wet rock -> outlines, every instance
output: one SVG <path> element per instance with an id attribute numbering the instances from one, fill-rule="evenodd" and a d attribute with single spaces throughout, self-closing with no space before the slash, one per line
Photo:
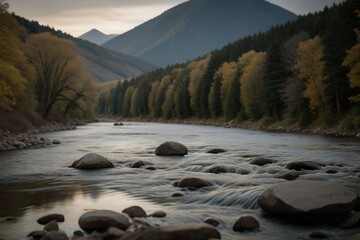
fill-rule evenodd
<path id="1" fill-rule="evenodd" d="M 61 144 L 61 141 L 58 139 L 54 139 L 52 142 L 52 144 Z"/>
<path id="2" fill-rule="evenodd" d="M 106 232 L 105 236 L 107 237 L 105 238 L 120 238 L 124 236 L 125 234 L 126 233 L 122 230 L 114 227 L 110 227 Z"/>
<path id="3" fill-rule="evenodd" d="M 212 166 L 208 169 L 205 171 L 208 173 L 212 173 L 217 174 L 222 173 L 226 173 L 227 171 L 224 167 L 215 165 L 213 166 Z"/>
<path id="4" fill-rule="evenodd" d="M 30 233 L 26 236 L 29 237 L 30 237 L 34 239 L 41 239 L 45 234 L 45 232 L 43 231 L 34 231 Z"/>
<path id="5" fill-rule="evenodd" d="M 173 196 L 171 197 L 182 197 L 185 195 L 181 193 L 175 193 L 171 195 Z"/>
<path id="6" fill-rule="evenodd" d="M 125 125 L 121 122 L 116 122 L 112 125 L 117 126 L 122 126 Z"/>
<path id="7" fill-rule="evenodd" d="M 64 215 L 60 214 L 50 214 L 45 216 L 44 216 L 38 219 L 37 222 L 42 225 L 46 225 L 48 223 L 54 220 L 57 222 L 64 222 L 65 220 Z"/>
<path id="8" fill-rule="evenodd" d="M 165 240 L 202 240 L 217 239 L 221 239 L 221 236 L 218 230 L 211 226 L 207 224 L 178 224 L 180 225 L 168 226 L 164 226 L 153 228 L 148 229 L 144 231 L 137 233 L 133 233 L 126 236 L 121 239 L 123 240 L 160 240 L 158 239 Z"/>
<path id="9" fill-rule="evenodd" d="M 204 223 L 206 223 L 216 227 L 219 225 L 219 221 L 216 220 L 212 218 L 206 218 L 204 221 Z"/>
<path id="10" fill-rule="evenodd" d="M 100 155 L 92 153 L 88 153 L 90 154 L 87 154 L 78 160 L 77 160 L 70 166 L 79 169 L 84 169 L 89 170 L 96 169 L 109 168 L 113 168 L 114 166 L 108 159 Z"/>
<path id="11" fill-rule="evenodd" d="M 262 166 L 269 164 L 272 164 L 278 162 L 275 160 L 259 157 L 258 158 L 252 159 L 249 163 L 253 165 Z"/>
<path id="12" fill-rule="evenodd" d="M 315 162 L 309 161 L 300 161 L 298 162 L 293 162 L 286 165 L 286 167 L 287 169 L 299 171 L 304 170 L 320 170 L 321 165 Z"/>
<path id="13" fill-rule="evenodd" d="M 53 220 L 51 221 L 44 226 L 44 231 L 50 232 L 51 231 L 58 231 L 59 229 L 59 228 L 58 224 L 56 220 Z"/>
<path id="14" fill-rule="evenodd" d="M 146 167 L 146 170 L 151 170 L 152 171 L 156 170 L 156 168 L 151 166 L 150 167 Z"/>
<path id="15" fill-rule="evenodd" d="M 327 170 L 326 173 L 329 174 L 334 174 L 338 173 L 338 171 L 333 169 L 329 169 L 331 170 Z"/>
<path id="16" fill-rule="evenodd" d="M 341 227 L 344 228 L 349 228 L 356 227 L 360 226 L 360 212 L 358 212 L 356 213 L 351 216 L 345 221 L 341 224 Z"/>
<path id="17" fill-rule="evenodd" d="M 132 168 L 140 168 L 145 165 L 144 162 L 140 161 L 137 161 L 131 164 L 130 165 L 129 167 Z"/>
<path id="18" fill-rule="evenodd" d="M 313 232 L 308 236 L 311 238 L 321 239 L 325 239 L 329 238 L 328 234 L 322 232 L 316 231 L 317 232 Z"/>
<path id="19" fill-rule="evenodd" d="M 172 186 L 177 187 L 179 182 L 180 181 L 173 181 L 171 184 Z"/>
<path id="20" fill-rule="evenodd" d="M 279 215 L 292 216 L 302 216 L 307 217 L 344 215 L 349 213 L 353 208 L 357 200 L 357 194 L 350 189 L 336 183 L 319 181 L 301 180 L 296 181 L 285 182 L 274 185 L 265 191 L 258 200 L 258 203 L 261 208 L 267 212 Z"/>
<path id="21" fill-rule="evenodd" d="M 300 175 L 299 173 L 295 172 L 290 172 L 283 174 L 280 176 L 279 177 L 279 178 L 291 181 L 292 180 L 293 180 L 297 179 Z"/>
<path id="22" fill-rule="evenodd" d="M 40 239 L 43 240 L 69 240 L 69 239 L 65 233 L 66 232 L 58 231 L 53 231 L 45 233 L 45 235 Z"/>
<path id="23" fill-rule="evenodd" d="M 163 211 L 160 210 L 155 212 L 151 215 L 151 217 L 158 218 L 162 218 L 166 217 L 167 214 Z"/>
<path id="24" fill-rule="evenodd" d="M 110 227 L 116 227 L 120 229 L 125 230 L 130 226 L 130 223 L 128 219 L 125 215 L 112 211 L 106 210 L 94 210 L 96 211 L 91 211 L 87 212 L 80 217 L 78 223 L 79 221 L 79 224 L 80 228 L 87 232 L 97 231 L 102 232 L 106 230 Z"/>
<path id="25" fill-rule="evenodd" d="M 155 154 L 159 156 L 180 156 L 187 155 L 188 153 L 188 149 L 183 144 L 176 142 L 169 141 L 162 144 L 155 150 Z"/>
<path id="26" fill-rule="evenodd" d="M 182 178 L 178 183 L 177 187 L 187 187 L 192 188 L 190 187 L 196 188 L 200 188 L 210 186 L 211 184 L 204 180 L 199 178 Z"/>
<path id="27" fill-rule="evenodd" d="M 226 150 L 218 148 L 214 148 L 216 149 L 212 149 L 208 151 L 208 153 L 215 154 L 223 153 L 227 151 Z"/>
<path id="28" fill-rule="evenodd" d="M 135 223 L 140 224 L 142 227 L 149 228 L 155 227 L 151 222 L 144 218 L 135 218 L 133 219 Z"/>
<path id="29" fill-rule="evenodd" d="M 360 232 L 358 233 L 357 233 L 347 237 L 347 238 L 344 239 L 346 240 L 359 240 L 360 238 Z"/>
<path id="30" fill-rule="evenodd" d="M 81 230 L 77 230 L 73 232 L 74 237 L 75 236 L 79 236 L 80 237 L 84 236 L 84 234 Z"/>
<path id="31" fill-rule="evenodd" d="M 247 231 L 252 231 L 256 230 L 260 228 L 260 224 L 259 223 L 254 217 L 250 216 L 242 216 L 236 221 L 233 227 L 233 230 L 236 231 L 240 232 Z"/>
<path id="32" fill-rule="evenodd" d="M 132 218 L 137 217 L 141 218 L 143 217 L 147 217 L 147 214 L 146 213 L 141 207 L 137 206 L 132 206 L 130 207 L 129 207 L 123 210 L 122 212 L 127 214 L 128 216 Z"/>

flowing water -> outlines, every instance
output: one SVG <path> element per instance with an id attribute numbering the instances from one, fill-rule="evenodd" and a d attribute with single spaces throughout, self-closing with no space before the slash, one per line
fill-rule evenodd
<path id="1" fill-rule="evenodd" d="M 51 139 L 60 139 L 63 144 L 42 148 L 0 153 L 0 239 L 26 239 L 26 235 L 32 231 L 43 229 L 36 221 L 39 217 L 51 213 L 61 213 L 65 215 L 65 222 L 60 224 L 60 228 L 71 236 L 73 231 L 78 229 L 77 220 L 85 212 L 91 209 L 106 209 L 121 212 L 124 208 L 134 205 L 140 205 L 149 214 L 157 210 L 164 210 L 168 216 L 162 219 L 148 218 L 155 224 L 199 223 L 209 216 L 220 221 L 219 229 L 223 239 L 307 239 L 311 232 L 320 230 L 328 233 L 331 239 L 341 239 L 357 230 L 345 230 L 327 224 L 315 225 L 301 225 L 264 214 L 257 204 L 258 197 L 270 185 L 284 181 L 277 176 L 288 171 L 284 167 L 288 162 L 307 160 L 315 161 L 327 165 L 320 170 L 307 172 L 298 179 L 312 179 L 339 182 L 354 189 L 355 192 L 360 193 L 360 143 L 349 139 L 345 139 L 306 135 L 271 133 L 257 131 L 206 126 L 145 123 L 126 123 L 118 128 L 110 123 L 93 123 L 78 128 L 78 130 L 40 134 Z M 89 152 L 101 154 L 114 162 L 115 168 L 90 171 L 79 170 L 67 167 L 74 161 Z M 166 141 L 178 141 L 189 147 L 189 155 L 182 157 L 160 157 L 153 154 L 156 147 Z M 204 178 L 214 185 L 195 191 L 185 190 L 172 186 L 172 182 L 189 176 Z M 259 231 L 242 233 L 233 232 L 232 227 L 240 215 L 252 215 L 258 219 L 261 226 Z M 249 164 L 249 160 L 257 156 L 278 160 L 274 164 L 259 166 Z M 154 167 L 156 171 L 129 168 L 129 164 L 139 160 Z M 224 167 L 229 173 L 214 174 L 206 172 L 213 165 Z M 222 148 L 228 151 L 216 155 L 207 153 L 211 148 Z M 183 197 L 173 198 L 172 193 L 181 192 Z M 329 169 L 337 170 L 336 174 L 326 174 Z"/>

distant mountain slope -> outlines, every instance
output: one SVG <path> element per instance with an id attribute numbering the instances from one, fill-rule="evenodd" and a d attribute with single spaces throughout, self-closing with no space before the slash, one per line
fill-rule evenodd
<path id="1" fill-rule="evenodd" d="M 284 9 L 263 0 L 190 0 L 175 7 L 165 12 L 159 16 L 123 34 L 118 36 L 103 44 L 104 47 L 138 57 L 157 65 L 164 66 L 171 64 L 180 63 L 203 55 L 208 52 L 221 47 L 226 44 L 248 35 L 268 30 L 275 25 L 296 19 L 296 15 Z"/>
<path id="2" fill-rule="evenodd" d="M 34 34 L 44 32 L 50 32 L 56 36 L 74 41 L 76 44 L 83 61 L 89 73 L 99 82 L 111 81 L 117 79 L 123 79 L 129 77 L 134 77 L 157 68 L 155 65 L 146 62 L 135 57 L 124 54 L 104 48 L 88 41 L 73 37 L 70 35 L 46 26 L 42 26 L 37 22 L 28 20 L 19 16 L 15 16 L 17 20 L 30 34 Z"/>
<path id="3" fill-rule="evenodd" d="M 118 35 L 114 34 L 107 35 L 96 29 L 93 29 L 85 33 L 78 37 L 78 38 L 89 41 L 98 45 L 101 45 L 106 42 L 117 36 Z"/>

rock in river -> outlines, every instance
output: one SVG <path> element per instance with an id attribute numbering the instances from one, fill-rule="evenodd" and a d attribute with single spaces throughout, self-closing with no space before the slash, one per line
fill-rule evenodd
<path id="1" fill-rule="evenodd" d="M 45 235 L 40 239 L 43 240 L 67 240 L 69 239 L 65 232 L 59 231 L 53 231 L 49 232 L 45 233 Z"/>
<path id="2" fill-rule="evenodd" d="M 260 224 L 259 223 L 254 217 L 250 216 L 241 216 L 235 223 L 232 230 L 240 232 L 247 231 L 251 231 L 256 230 L 260 228 Z"/>
<path id="3" fill-rule="evenodd" d="M 77 160 L 70 166 L 79 169 L 95 169 L 108 168 L 112 168 L 114 167 L 112 163 L 106 158 L 100 155 L 92 153 L 88 153 L 90 154 L 87 154 L 78 160 Z"/>
<path id="4" fill-rule="evenodd" d="M 188 153 L 188 149 L 183 144 L 176 142 L 169 141 L 162 144 L 155 150 L 155 154 L 159 156 L 180 156 L 187 155 Z"/>
<path id="5" fill-rule="evenodd" d="M 58 222 L 64 222 L 65 218 L 64 219 L 64 215 L 60 214 L 50 214 L 45 216 L 44 216 L 38 219 L 37 221 L 39 224 L 44 225 L 54 220 Z"/>
<path id="6" fill-rule="evenodd" d="M 286 167 L 287 169 L 299 171 L 304 169 L 305 170 L 319 170 L 321 165 L 315 162 L 311 161 L 300 161 L 296 162 L 292 162 L 286 165 Z"/>
<path id="7" fill-rule="evenodd" d="M 87 212 L 86 213 L 82 215 L 79 219 L 79 224 L 80 228 L 87 232 L 97 231 L 101 232 L 105 231 L 110 227 L 114 227 L 118 228 L 122 230 L 126 230 L 130 225 L 130 223 L 128 219 L 125 215 L 112 211 L 106 210 L 97 210 L 93 211 Z"/>
<path id="8" fill-rule="evenodd" d="M 253 165 L 263 166 L 268 164 L 272 164 L 278 162 L 275 160 L 269 159 L 261 157 L 256 158 L 252 159 L 249 163 Z"/>
<path id="9" fill-rule="evenodd" d="M 260 197 L 258 201 L 259 206 L 264 210 L 273 214 L 289 216 L 302 216 L 306 217 L 317 216 L 331 216 L 348 214 L 353 208 L 357 200 L 358 196 L 352 190 L 337 183 L 320 181 L 298 180 L 299 181 L 284 182 L 273 186 L 266 190 Z"/>
<path id="10" fill-rule="evenodd" d="M 122 238 L 122 240 L 160 240 L 158 239 L 165 240 L 200 240 L 217 239 L 221 239 L 221 236 L 218 230 L 208 224 L 178 224 L 180 225 L 168 226 L 164 226 L 153 228 L 148 229 L 144 231 L 130 234 Z"/>
<path id="11" fill-rule="evenodd" d="M 210 186 L 211 184 L 204 180 L 199 178 L 193 178 L 189 177 L 191 178 L 184 178 L 179 181 L 177 185 L 177 187 L 185 187 L 200 188 Z"/>
<path id="12" fill-rule="evenodd" d="M 128 216 L 132 218 L 136 217 L 140 218 L 147 217 L 147 214 L 146 213 L 141 207 L 137 206 L 133 206 L 129 207 L 123 210 L 122 212 L 127 214 Z"/>

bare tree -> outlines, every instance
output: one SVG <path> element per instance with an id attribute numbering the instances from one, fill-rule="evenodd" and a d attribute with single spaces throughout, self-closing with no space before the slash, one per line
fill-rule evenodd
<path id="1" fill-rule="evenodd" d="M 3 13 L 7 13 L 9 8 L 9 3 L 5 2 L 5 0 L 0 0 L 0 14 Z"/>

